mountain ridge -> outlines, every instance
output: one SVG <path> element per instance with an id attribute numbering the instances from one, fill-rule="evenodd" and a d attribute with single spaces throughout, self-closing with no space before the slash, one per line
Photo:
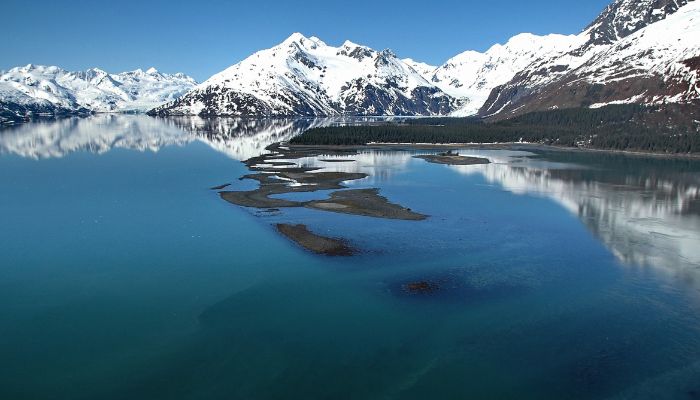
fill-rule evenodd
<path id="1" fill-rule="evenodd" d="M 700 96 L 697 80 L 698 69 L 693 60 L 700 56 L 700 3 L 696 1 L 658 0 L 617 0 L 607 7 L 601 15 L 578 36 L 579 42 L 564 53 L 538 59 L 516 74 L 509 82 L 494 88 L 478 114 L 485 117 L 507 118 L 530 112 L 558 108 L 586 107 L 625 103 L 661 104 L 668 102 L 697 102 Z"/>
<path id="2" fill-rule="evenodd" d="M 213 76 L 183 97 L 151 111 L 152 115 L 165 115 L 274 116 L 392 115 L 440 115 L 449 113 L 456 105 L 457 101 L 429 82 L 409 64 L 399 59 L 392 51 L 387 49 L 379 51 L 348 41 L 337 47 L 328 45 L 316 37 L 307 37 L 299 33 L 294 33 L 278 45 L 257 52 L 238 63 Z"/>
<path id="3" fill-rule="evenodd" d="M 169 101 L 185 93 L 195 86 L 197 81 L 183 73 L 165 74 L 152 67 L 145 71 L 139 69 L 115 74 L 111 74 L 99 68 L 91 68 L 80 71 L 68 71 L 56 66 L 29 65 L 13 68 L 0 74 L 0 121 L 26 118 L 30 116 L 45 115 L 80 115 L 95 112 L 143 112 L 164 102 Z"/>
<path id="4" fill-rule="evenodd" d="M 485 52 L 465 51 L 453 57 L 440 66 L 433 66 L 410 58 L 398 59 L 388 50 L 378 51 L 346 41 L 337 53 L 360 59 L 382 53 L 405 66 L 393 78 L 421 75 L 424 79 L 417 93 L 404 91 L 402 106 L 391 105 L 394 79 L 368 86 L 358 85 L 355 94 L 339 97 L 337 88 L 324 87 L 323 74 L 317 80 L 302 72 L 300 80 L 310 86 L 319 85 L 317 93 L 300 90 L 291 95 L 286 87 L 279 90 L 287 105 L 269 107 L 269 91 L 263 95 L 245 84 L 216 86 L 222 82 L 207 81 L 188 99 L 180 99 L 151 111 L 157 115 L 217 115 L 248 116 L 331 115 L 344 114 L 367 115 L 425 115 L 478 116 L 502 119 L 529 112 L 559 108 L 598 107 L 606 104 L 631 103 L 697 102 L 700 96 L 697 80 L 700 51 L 700 15 L 697 2 L 690 0 L 615 0 L 578 35 L 537 35 L 522 33 L 501 44 L 495 44 Z M 266 75 L 271 81 L 285 75 L 298 78 L 297 71 L 323 64 L 316 53 L 301 55 L 303 67 Z M 328 46 L 316 37 L 307 38 L 297 32 L 279 45 L 265 51 L 280 51 L 288 44 L 299 42 L 304 49 L 304 40 L 320 46 Z M 227 72 L 238 77 L 246 75 L 242 67 L 260 52 L 214 76 L 225 77 Z M 351 77 L 344 81 L 350 89 L 356 82 Z M 437 96 L 441 98 L 438 104 L 429 104 Z M 366 76 L 377 76 L 370 68 Z"/>
<path id="5" fill-rule="evenodd" d="M 153 68 L 113 74 L 95 68 L 71 73 L 56 67 L 33 66 L 17 67 L 0 74 L 0 121 L 40 114 L 63 115 L 97 112 L 147 111 L 151 115 L 167 116 L 178 115 L 248 117 L 312 117 L 349 115 L 362 116 L 476 116 L 503 119 L 531 112 L 561 108 L 598 107 L 608 104 L 633 103 L 653 104 L 674 103 L 700 103 L 700 2 L 693 0 L 614 0 L 578 35 L 521 33 L 482 52 L 468 50 L 454 56 L 441 65 L 435 66 L 409 58 L 399 58 L 389 49 L 377 50 L 347 40 L 339 46 L 328 45 L 317 37 L 294 33 L 277 45 L 257 52 L 216 74 L 200 84 L 183 74 L 162 74 Z M 177 83 L 147 86 L 130 83 L 141 77 L 149 77 Z"/>

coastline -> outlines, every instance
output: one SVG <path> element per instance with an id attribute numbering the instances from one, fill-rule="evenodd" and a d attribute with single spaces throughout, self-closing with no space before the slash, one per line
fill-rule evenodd
<path id="1" fill-rule="evenodd" d="M 365 150 L 369 149 L 392 150 L 443 150 L 446 148 L 503 149 L 512 149 L 519 146 L 530 148 L 557 151 L 610 153 L 615 154 L 644 157 L 651 157 L 673 159 L 679 159 L 700 160 L 700 154 L 690 153 L 664 153 L 627 150 L 601 149 L 576 147 L 548 145 L 535 143 L 519 142 L 499 142 L 495 143 L 369 143 L 365 145 L 298 145 L 286 143 L 280 144 L 291 149 L 342 150 Z"/>
<path id="2" fill-rule="evenodd" d="M 295 149 L 340 150 L 360 150 L 367 149 L 400 150 L 404 149 L 419 150 L 428 150 L 450 148 L 464 148 L 505 149 L 520 146 L 557 151 L 571 151 L 607 153 L 634 156 L 677 159 L 700 160 L 700 153 L 664 153 L 648 151 L 607 149 L 599 148 L 562 146 L 532 142 L 481 142 L 459 143 L 432 143 L 426 142 L 422 143 L 404 142 L 371 142 L 364 145 L 327 145 L 291 144 L 286 141 L 272 143 L 270 146 L 283 146 Z M 224 116 L 200 117 L 193 115 L 189 115 L 162 117 L 150 115 L 142 110 L 115 110 L 113 111 L 92 111 L 84 113 L 53 113 L 35 114 L 28 118 L 24 117 L 20 119 L 0 119 L 0 130 L 34 122 L 48 122 L 73 118 L 87 118 L 98 115 L 145 115 L 155 119 L 186 117 L 196 117 L 206 119 L 214 119 L 227 118 L 247 120 L 263 120 L 292 118 L 302 120 L 315 119 L 311 117 L 258 117 L 254 118 L 244 117 L 228 117 Z M 388 117 L 376 116 L 354 116 L 349 118 L 383 119 Z M 419 119 L 427 117 L 415 116 L 396 116 L 395 118 Z"/>

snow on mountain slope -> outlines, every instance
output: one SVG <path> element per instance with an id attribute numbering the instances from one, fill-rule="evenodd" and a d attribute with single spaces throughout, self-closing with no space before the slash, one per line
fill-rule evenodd
<path id="1" fill-rule="evenodd" d="M 148 111 L 153 115 L 184 115 L 262 117 L 360 115 L 473 115 L 507 117 L 538 110 L 622 103 L 700 102 L 698 75 L 700 71 L 700 19 L 697 0 L 615 0 L 580 34 L 539 36 L 526 33 L 515 36 L 504 44 L 495 44 L 487 52 L 465 51 L 437 67 L 408 58 L 400 60 L 389 50 L 379 51 L 347 41 L 338 47 L 330 46 L 317 38 L 295 33 L 277 46 L 256 53 L 196 86 L 194 80 L 182 74 L 166 75 L 153 69 L 110 74 L 98 69 L 70 72 L 54 67 L 28 65 L 0 73 L 0 122 L 23 118 L 28 114 L 56 115 L 119 111 Z"/>
<path id="2" fill-rule="evenodd" d="M 422 62 L 414 60 L 410 58 L 405 58 L 401 60 L 401 61 L 413 68 L 417 72 L 422 76 L 428 80 L 431 78 L 434 72 L 438 67 Z"/>
<path id="3" fill-rule="evenodd" d="M 610 4 L 584 31 L 584 35 L 588 36 L 589 40 L 584 49 L 591 46 L 611 44 L 622 38 L 626 37 L 655 22 L 662 20 L 675 12 L 682 6 L 687 4 L 689 0 L 617 0 Z"/>
<path id="4" fill-rule="evenodd" d="M 29 65 L 13 68 L 0 75 L 0 110 L 13 111 L 21 118 L 27 113 L 64 114 L 86 112 L 124 112 L 145 111 L 155 106 L 174 99 L 183 94 L 197 84 L 193 79 L 183 74 L 163 74 L 152 68 L 145 72 L 139 69 L 118 74 L 111 74 L 96 68 L 75 72 L 70 72 L 54 66 Z"/>
<path id="5" fill-rule="evenodd" d="M 658 91 L 651 87 L 644 91 L 636 91 L 629 93 L 621 93 L 614 102 L 632 102 L 642 98 L 644 103 L 682 102 L 700 99 L 700 82 L 697 77 L 700 72 L 700 2 L 693 1 L 665 19 L 636 32 L 614 44 L 611 48 L 591 59 L 579 68 L 576 74 L 592 84 L 611 84 L 616 82 L 636 80 L 638 83 L 647 80 L 662 80 L 664 84 Z"/>
<path id="6" fill-rule="evenodd" d="M 567 107 L 598 106 L 611 103 L 645 103 L 686 102 L 700 99 L 697 87 L 697 79 L 700 57 L 699 35 L 700 21 L 698 2 L 681 0 L 616 0 L 573 42 L 579 42 L 566 52 L 539 58 L 515 75 L 512 80 L 494 89 L 478 113 L 485 116 L 496 115 L 502 118 L 533 111 Z"/>
<path id="7" fill-rule="evenodd" d="M 316 37 L 308 38 L 299 33 L 295 33 L 275 47 L 257 52 L 244 60 L 215 75 L 178 100 L 152 110 L 151 114 L 164 115 L 286 116 L 363 115 L 432 115 L 447 114 L 455 108 L 457 102 L 428 81 L 410 65 L 400 60 L 390 50 L 378 51 L 347 41 L 339 47 L 329 46 Z"/>
<path id="8" fill-rule="evenodd" d="M 507 117 L 531 111 L 565 107 L 593 106 L 618 102 L 639 102 L 690 101 L 698 98 L 697 79 L 700 57 L 697 51 L 697 18 L 692 15 L 697 5 L 693 0 L 615 0 L 580 34 L 539 36 L 525 33 L 515 36 L 503 45 L 497 44 L 484 53 L 469 51 L 459 54 L 437 68 L 408 58 L 399 61 L 389 50 L 380 52 L 348 42 L 337 48 L 327 45 L 317 38 L 295 34 L 276 47 L 262 51 L 216 75 L 183 98 L 152 111 L 160 115 L 190 115 L 276 116 L 353 114 L 358 115 L 438 115 L 449 113 L 455 116 L 479 115 Z"/>
<path id="9" fill-rule="evenodd" d="M 504 44 L 496 44 L 484 53 L 473 51 L 466 51 L 452 58 L 434 71 L 429 79 L 441 89 L 452 96 L 464 100 L 464 105 L 453 115 L 465 116 L 475 114 L 487 99 L 492 89 L 509 81 L 521 70 L 531 64 L 534 60 L 555 54 L 560 54 L 569 49 L 580 40 L 577 36 L 552 34 L 543 36 L 524 33 L 513 37 Z"/>

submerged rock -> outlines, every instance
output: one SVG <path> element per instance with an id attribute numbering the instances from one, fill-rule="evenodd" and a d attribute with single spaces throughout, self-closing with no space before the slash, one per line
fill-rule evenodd
<path id="1" fill-rule="evenodd" d="M 479 301 L 489 301 L 514 296 L 520 294 L 528 289 L 527 285 L 522 282 L 514 282 L 515 278 L 504 278 L 494 277 L 485 279 L 479 269 L 467 268 L 457 268 L 438 271 L 408 278 L 402 278 L 387 284 L 390 293 L 398 297 L 414 298 L 419 299 L 423 298 L 453 303 L 467 303 Z"/>
<path id="2" fill-rule="evenodd" d="M 423 281 L 416 282 L 411 282 L 404 285 L 403 287 L 405 291 L 411 294 L 427 294 L 432 293 L 440 289 L 439 284 L 433 282 Z"/>

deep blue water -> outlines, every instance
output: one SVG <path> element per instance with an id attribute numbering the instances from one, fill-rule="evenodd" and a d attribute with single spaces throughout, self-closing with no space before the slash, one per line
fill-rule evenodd
<path id="1" fill-rule="evenodd" d="M 431 216 L 425 221 L 394 221 L 300 209 L 263 213 L 225 203 L 209 187 L 232 182 L 231 190 L 251 189 L 254 183 L 237 179 L 249 171 L 238 161 L 259 154 L 268 143 L 289 138 L 317 121 L 158 120 L 146 117 L 97 116 L 89 119 L 30 124 L 0 131 L 0 399 L 56 399 L 479 398 L 650 398 L 695 398 L 700 395 L 700 162 L 525 148 L 510 151 L 462 149 L 460 153 L 490 157 L 491 165 L 453 167 L 426 163 L 403 151 L 368 151 L 352 157 L 353 163 L 323 163 L 311 158 L 300 162 L 342 170 L 367 172 L 371 177 L 349 184 L 353 187 L 378 187 L 390 200 Z M 330 258 L 307 253 L 275 232 L 275 222 L 305 223 L 317 233 L 346 238 L 361 252 L 351 258 Z M 441 289 L 431 294 L 409 294 L 404 285 L 420 281 L 440 282 Z M 293 199 L 321 198 L 328 193 L 284 195 Z"/>

